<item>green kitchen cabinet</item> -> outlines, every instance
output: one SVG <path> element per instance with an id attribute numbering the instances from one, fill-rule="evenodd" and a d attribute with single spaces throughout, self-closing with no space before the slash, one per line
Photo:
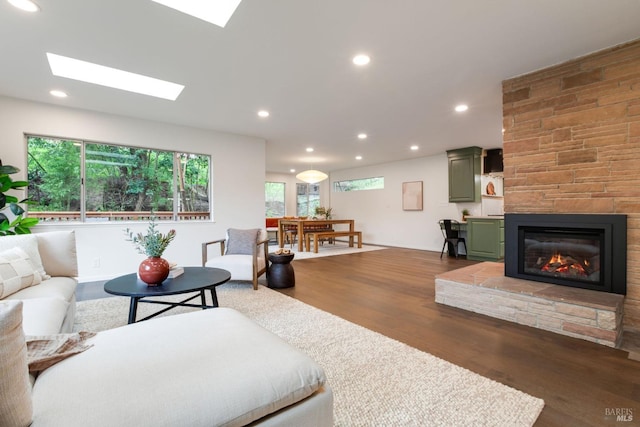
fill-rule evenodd
<path id="1" fill-rule="evenodd" d="M 503 217 L 471 217 L 467 219 L 467 259 L 471 260 L 492 261 L 500 260 L 504 258 L 504 221 Z"/>
<path id="2" fill-rule="evenodd" d="M 447 151 L 448 161 L 449 195 L 449 202 L 453 203 L 464 202 L 479 202 L 481 197 L 481 164 L 482 148 L 478 147 L 469 147 L 461 149 Z"/>

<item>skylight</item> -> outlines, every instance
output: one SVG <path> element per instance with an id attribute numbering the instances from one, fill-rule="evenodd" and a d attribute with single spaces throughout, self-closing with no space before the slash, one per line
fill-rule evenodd
<path id="1" fill-rule="evenodd" d="M 109 87 L 170 100 L 175 101 L 185 86 L 129 72 L 92 63 L 55 54 L 47 53 L 49 64 L 53 75 Z"/>
<path id="2" fill-rule="evenodd" d="M 155 2 L 184 13 L 195 17 L 224 28 L 228 21 L 235 11 L 241 0 L 218 0 L 214 1 L 210 0 L 151 0 Z"/>

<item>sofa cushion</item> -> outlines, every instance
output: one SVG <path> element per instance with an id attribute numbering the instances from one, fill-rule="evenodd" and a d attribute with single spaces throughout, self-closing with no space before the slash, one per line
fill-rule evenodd
<path id="1" fill-rule="evenodd" d="M 78 276 L 77 255 L 76 249 L 75 232 L 72 230 L 68 231 L 57 231 L 35 234 L 38 242 L 39 251 L 43 266 L 48 275 L 53 276 L 59 276 L 74 277 Z"/>
<path id="2" fill-rule="evenodd" d="M 306 398 L 322 388 L 325 378 L 323 370 L 307 356 L 238 312 L 227 308 L 216 308 L 154 319 L 98 333 L 90 342 L 93 347 L 53 366 L 40 374 L 33 388 L 34 414 L 33 427 L 46 425 L 71 427 L 88 426 L 187 425 L 193 427 L 219 425 L 245 425 Z"/>
<path id="3" fill-rule="evenodd" d="M 31 298 L 22 300 L 23 304 L 23 320 L 22 324 L 25 335 L 50 335 L 60 333 L 63 322 L 67 314 L 69 303 L 61 298 L 55 297 L 47 298 Z"/>
<path id="4" fill-rule="evenodd" d="M 22 301 L 0 301 L 0 379 L 0 425 L 4 427 L 28 426 L 32 418 L 31 386 L 28 373 L 27 362 L 27 349 L 22 326 Z"/>
<path id="5" fill-rule="evenodd" d="M 3 236 L 0 240 L 0 252 L 15 247 L 20 247 L 28 254 L 44 281 L 50 277 L 45 271 L 41 258 L 38 246 L 38 241 L 36 235 L 32 234 L 27 234 L 25 235 L 21 235 Z"/>
<path id="6" fill-rule="evenodd" d="M 16 247 L 0 252 L 0 298 L 3 298 L 30 286 L 39 284 L 42 280 L 41 275 L 27 253 L 21 247 Z"/>
<path id="7" fill-rule="evenodd" d="M 53 278 L 43 281 L 38 285 L 25 288 L 7 297 L 7 299 L 26 299 L 52 297 L 57 297 L 65 301 L 70 302 L 73 300 L 77 286 L 77 282 L 74 278 L 64 277 L 51 277 Z"/>
<path id="8" fill-rule="evenodd" d="M 207 267 L 220 268 L 228 271 L 231 275 L 232 280 L 253 280 L 252 255 L 226 255 L 224 256 L 211 258 L 205 265 Z M 257 257 L 258 271 L 264 269 L 266 261 L 264 257 Z"/>
<path id="9" fill-rule="evenodd" d="M 227 239 L 226 254 L 237 254 L 252 255 L 258 240 L 259 229 L 227 229 Z"/>

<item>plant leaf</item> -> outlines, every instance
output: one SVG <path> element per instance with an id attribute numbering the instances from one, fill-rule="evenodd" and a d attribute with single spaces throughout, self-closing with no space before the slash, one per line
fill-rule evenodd
<path id="1" fill-rule="evenodd" d="M 4 166 L 0 166 L 0 173 L 3 174 L 14 174 L 20 171 L 20 169 L 10 165 L 2 165 Z"/>
<path id="2" fill-rule="evenodd" d="M 28 186 L 28 181 L 13 181 L 11 185 L 12 188 L 17 188 L 24 187 Z"/>
<path id="3" fill-rule="evenodd" d="M 28 218 L 24 218 L 20 221 L 20 225 L 26 227 L 32 227 L 38 224 L 39 222 L 39 218 L 34 218 L 26 217 Z"/>
<path id="4" fill-rule="evenodd" d="M 24 213 L 25 212 L 23 208 L 19 205 L 16 203 L 11 203 L 10 205 L 10 209 L 13 214 L 16 215 L 20 215 Z"/>

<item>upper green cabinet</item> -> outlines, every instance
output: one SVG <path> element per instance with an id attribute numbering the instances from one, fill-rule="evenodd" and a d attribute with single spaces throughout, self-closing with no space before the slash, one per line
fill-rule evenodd
<path id="1" fill-rule="evenodd" d="M 449 194 L 449 202 L 479 202 L 481 198 L 481 184 L 480 180 L 481 172 L 481 164 L 482 148 L 478 147 L 469 147 L 461 149 L 447 151 L 448 160 Z"/>

